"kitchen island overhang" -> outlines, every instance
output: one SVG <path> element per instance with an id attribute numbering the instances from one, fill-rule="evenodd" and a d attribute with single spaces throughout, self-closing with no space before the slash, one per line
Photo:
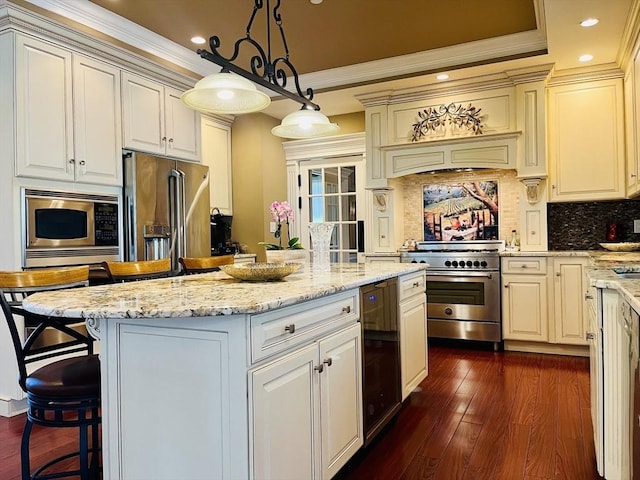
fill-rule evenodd
<path id="1" fill-rule="evenodd" d="M 326 348 L 339 339 L 344 362 L 350 359 L 353 373 L 347 368 L 349 383 L 362 382 L 360 366 L 353 358 L 360 353 L 359 286 L 418 273 L 426 267 L 418 264 L 335 264 L 329 272 L 313 272 L 308 266 L 279 282 L 254 283 L 237 281 L 220 272 L 139 282 L 83 288 L 64 293 L 38 293 L 25 301 L 24 308 L 35 313 L 85 319 L 91 333 L 99 339 L 102 365 L 104 476 L 111 479 L 162 478 L 233 478 L 276 477 L 282 473 L 278 466 L 293 450 L 308 451 L 308 458 L 297 458 L 288 471 L 309 478 L 334 472 L 361 446 L 361 389 L 343 385 L 346 407 L 335 410 L 349 412 L 355 431 L 342 433 L 344 449 L 332 450 L 325 437 L 334 430 L 327 429 L 319 409 L 327 407 L 320 397 L 319 374 Z M 296 367 L 272 378 L 269 388 L 281 385 L 288 386 L 276 403 L 257 390 L 265 376 L 301 357 L 308 357 Z M 292 428 L 303 435 L 299 441 L 284 442 L 262 441 L 264 431 Z M 325 368 L 324 389 L 331 381 L 328 372 L 341 372 L 337 356 L 333 366 Z M 297 399 L 302 410 L 280 407 Z"/>

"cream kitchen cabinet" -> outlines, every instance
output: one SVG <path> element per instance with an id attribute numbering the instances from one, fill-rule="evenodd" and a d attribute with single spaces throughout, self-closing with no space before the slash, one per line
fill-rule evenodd
<path id="1" fill-rule="evenodd" d="M 274 478 L 332 478 L 353 454 L 361 447 L 363 442 L 362 411 L 362 400 L 361 329 L 358 323 L 323 338 L 250 372 L 251 432 L 251 478 L 259 479 Z"/>
<path id="2" fill-rule="evenodd" d="M 548 342 L 548 284 L 546 258 L 542 257 L 507 257 L 502 259 L 502 304 L 503 338 L 507 340 L 518 340 L 542 342 Z"/>
<path id="3" fill-rule="evenodd" d="M 17 141 L 15 175 L 20 176 L 105 185 L 122 185 L 121 145 L 120 71 L 114 66 L 89 58 L 53 44 L 18 34 L 15 38 L 16 137 Z"/>
<path id="4" fill-rule="evenodd" d="M 203 115 L 201 119 L 202 139 L 202 163 L 210 167 L 210 208 L 218 208 L 223 215 L 233 215 L 232 184 L 231 130 L 231 122 L 211 118 Z"/>
<path id="5" fill-rule="evenodd" d="M 555 343 L 582 345 L 589 345 L 586 336 L 588 328 L 588 311 L 586 302 L 587 286 L 585 279 L 584 270 L 587 264 L 587 260 L 579 257 L 555 257 L 550 260 L 553 266 L 553 300 L 554 310 L 553 314 L 554 322 L 554 336 L 551 340 Z"/>
<path id="6" fill-rule="evenodd" d="M 564 85 L 552 86 L 548 89 L 548 128 L 550 201 L 585 201 L 619 199 L 625 198 L 625 161 L 623 83 L 621 79 L 609 79 Z"/>
<path id="7" fill-rule="evenodd" d="M 164 155 L 186 160 L 200 161 L 201 134 L 200 113 L 186 107 L 180 100 L 181 91 L 146 78 L 127 72 L 122 72 L 124 147 L 155 154 Z"/>
<path id="8" fill-rule="evenodd" d="M 398 315 L 400 336 L 402 401 L 427 377 L 428 368 L 427 324 L 426 287 L 426 277 L 424 271 L 402 277 L 398 283 Z"/>

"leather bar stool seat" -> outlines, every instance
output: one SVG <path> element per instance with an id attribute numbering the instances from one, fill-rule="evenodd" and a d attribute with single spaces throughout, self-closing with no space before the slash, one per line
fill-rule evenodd
<path id="1" fill-rule="evenodd" d="M 94 354 L 60 360 L 48 365 L 43 366 L 32 373 L 25 379 L 26 393 L 40 396 L 51 397 L 78 397 L 100 395 L 100 364 L 98 356 Z"/>

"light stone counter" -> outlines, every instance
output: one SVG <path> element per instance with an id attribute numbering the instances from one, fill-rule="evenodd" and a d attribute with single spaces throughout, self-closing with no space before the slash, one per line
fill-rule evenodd
<path id="1" fill-rule="evenodd" d="M 233 278 L 222 272 L 218 272 L 128 283 L 105 285 L 74 289 L 72 295 L 68 292 L 44 292 L 31 295 L 23 303 L 25 309 L 37 314 L 90 319 L 127 318 L 175 318 L 229 315 L 262 312 L 294 304 L 408 273 L 424 269 L 425 265 L 405 263 L 390 264 L 333 264 L 330 272 L 313 272 L 308 265 L 278 282 L 244 282 Z"/>

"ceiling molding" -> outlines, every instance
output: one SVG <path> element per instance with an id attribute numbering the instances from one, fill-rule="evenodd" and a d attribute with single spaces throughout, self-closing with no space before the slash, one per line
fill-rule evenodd
<path id="1" fill-rule="evenodd" d="M 310 160 L 316 158 L 327 158 L 351 155 L 364 155 L 365 149 L 365 132 L 356 133 L 334 136 L 300 140 L 296 140 L 286 141 L 282 143 L 287 163 L 302 160 Z"/>
<path id="2" fill-rule="evenodd" d="M 544 23 L 544 10 L 542 0 L 535 0 L 535 6 L 538 29 L 518 33 L 375 61 L 301 75 L 300 80 L 301 85 L 310 86 L 317 91 L 370 83 L 388 79 L 413 76 L 427 72 L 450 69 L 499 59 L 521 57 L 546 52 L 547 46 Z M 88 1 L 68 0 L 26 0 L 27 2 L 82 24 L 195 73 L 204 76 L 217 71 L 218 67 L 199 57 L 196 53 Z M 264 90 L 273 97 L 274 92 Z"/>

